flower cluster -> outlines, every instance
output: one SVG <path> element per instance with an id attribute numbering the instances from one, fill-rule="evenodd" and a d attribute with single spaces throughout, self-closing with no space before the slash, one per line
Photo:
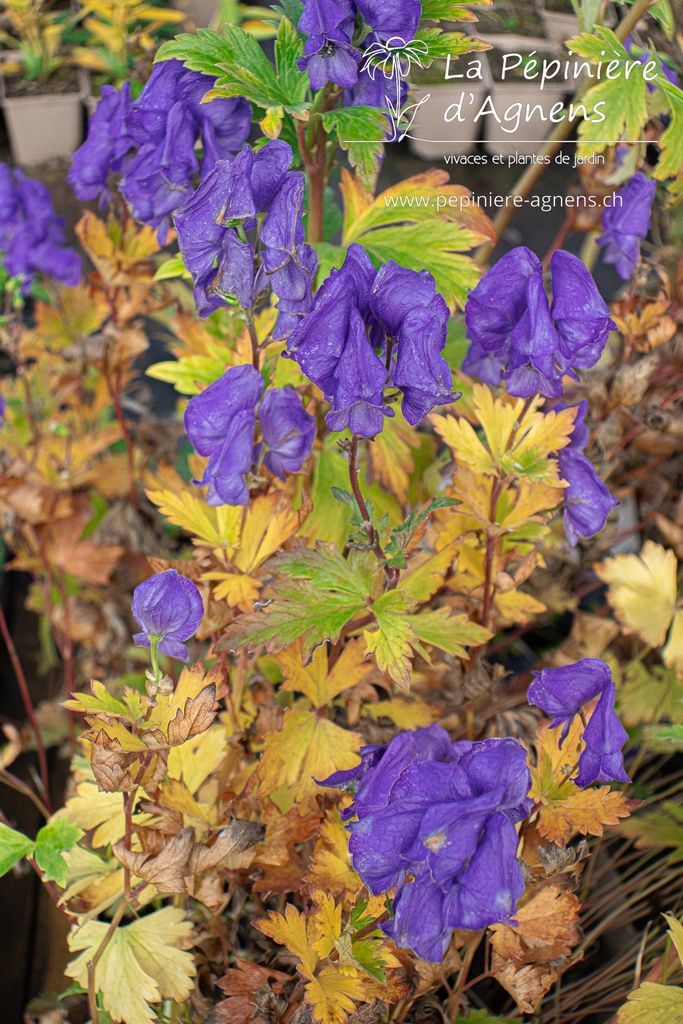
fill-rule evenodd
<path id="1" fill-rule="evenodd" d="M 574 546 L 580 538 L 590 538 L 602 530 L 612 509 L 619 504 L 600 478 L 591 462 L 582 452 L 588 441 L 588 431 L 585 425 L 585 418 L 588 408 L 587 400 L 582 400 L 577 407 L 577 414 L 569 446 L 558 453 L 558 463 L 561 478 L 568 484 L 563 499 L 564 514 L 563 518 L 565 531 L 570 544 Z M 556 408 L 563 408 L 565 403 L 560 403 Z"/>
<path id="2" fill-rule="evenodd" d="M 359 66 L 363 55 L 352 43 L 359 15 L 374 34 L 372 38 L 383 41 L 397 37 L 404 42 L 411 41 L 416 32 L 422 11 L 420 0 L 402 0 L 401 4 L 390 0 L 304 0 L 304 8 L 298 23 L 298 30 L 307 37 L 304 48 L 304 56 L 299 59 L 299 70 L 308 70 L 312 89 L 319 89 L 329 81 L 345 88 L 355 87 L 359 80 Z"/>
<path id="3" fill-rule="evenodd" d="M 7 164 L 0 163 L 0 253 L 4 254 L 2 261 L 9 274 L 22 280 L 22 293 L 28 296 L 37 272 L 47 274 L 65 285 L 75 286 L 81 278 L 81 260 L 75 250 L 65 245 L 65 221 L 55 214 L 49 190 L 43 182 L 27 177 L 19 168 L 13 172 Z"/>
<path id="4" fill-rule="evenodd" d="M 207 316 L 232 296 L 246 309 L 260 303 L 271 285 L 278 298 L 279 318 L 274 336 L 279 339 L 290 333 L 310 307 L 313 281 L 317 267 L 316 251 L 304 242 L 303 211 L 305 182 L 302 172 L 290 171 L 293 151 L 284 141 L 270 141 L 255 153 L 246 146 L 234 160 L 219 160 L 193 196 L 175 212 L 174 221 L 185 265 L 193 276 L 195 302 L 200 316 Z M 247 231 L 254 233 L 251 243 L 247 237 Z"/>
<path id="5" fill-rule="evenodd" d="M 363 437 L 372 437 L 382 430 L 384 417 L 394 415 L 384 398 L 384 387 L 392 387 L 402 393 L 402 412 L 408 422 L 415 426 L 435 405 L 453 401 L 451 369 L 440 354 L 446 343 L 448 308 L 437 292 L 430 272 L 408 270 L 391 261 L 376 271 L 362 246 L 351 244 L 341 269 L 334 270 L 316 293 L 310 311 L 289 337 L 288 350 L 306 375 L 319 387 L 331 405 L 326 422 L 332 431 L 350 430 Z"/>
<path id="6" fill-rule="evenodd" d="M 462 367 L 465 372 L 493 386 L 504 379 L 509 393 L 526 399 L 538 392 L 550 397 L 559 397 L 562 393 L 562 378 L 566 374 L 576 377 L 576 369 L 592 367 L 600 357 L 610 331 L 616 328 L 589 272 L 578 258 L 562 250 L 554 252 L 550 264 L 553 298 L 550 306 L 544 288 L 542 264 L 527 247 L 518 247 L 504 256 L 488 271 L 469 295 L 465 309 L 467 335 L 471 343 Z"/>
<path id="7" fill-rule="evenodd" d="M 134 635 L 133 640 L 138 647 L 152 647 L 169 656 L 187 662 L 189 657 L 184 641 L 194 635 L 203 617 L 203 604 L 199 590 L 192 581 L 170 569 L 149 578 L 135 588 L 132 605 L 132 613 L 143 632 Z"/>
<path id="8" fill-rule="evenodd" d="M 583 787 L 595 782 L 630 781 L 624 770 L 623 756 L 621 750 L 628 737 L 615 711 L 616 690 L 609 667 L 601 659 L 585 658 L 571 665 L 541 670 L 528 690 L 528 701 L 554 717 L 550 727 L 563 727 L 560 744 L 565 740 L 573 719 L 587 703 L 599 696 L 598 702 L 582 736 L 585 747 L 579 758 L 579 771 L 574 781 L 579 786 Z"/>
<path id="9" fill-rule="evenodd" d="M 272 473 L 283 480 L 286 473 L 298 471 L 309 454 L 315 437 L 315 420 L 303 409 L 298 394 L 290 387 L 270 389 L 261 400 L 265 381 L 252 365 L 242 365 L 229 368 L 224 375 L 189 402 L 185 414 L 185 426 L 188 437 L 198 453 L 210 459 L 199 486 L 208 486 L 206 501 L 211 506 L 249 504 L 249 491 L 245 478 L 252 468 L 262 463 Z M 258 402 L 261 406 L 258 411 L 262 441 L 255 445 L 254 438 Z"/>
<path id="10" fill-rule="evenodd" d="M 191 194 L 195 175 L 207 176 L 218 160 L 227 161 L 244 145 L 250 129 L 251 107 L 244 98 L 218 99 L 203 105 L 202 98 L 214 85 L 214 79 L 201 73 L 186 70 L 180 61 L 173 60 L 157 64 L 137 100 L 131 103 L 129 87 L 124 86 L 119 94 L 111 88 L 103 88 L 103 96 L 90 122 L 88 138 L 74 156 L 68 179 L 78 198 L 91 200 L 106 193 L 110 173 L 121 174 L 121 191 L 130 204 L 136 218 L 158 229 L 163 244 L 170 224 L 170 216 Z M 195 149 L 199 140 L 203 150 L 201 166 Z"/>
<path id="11" fill-rule="evenodd" d="M 345 816 L 356 815 L 349 825 L 352 863 L 369 891 L 378 895 L 396 885 L 392 920 L 383 927 L 399 946 L 410 947 L 425 960 L 441 961 L 454 928 L 475 930 L 512 917 L 525 883 L 516 857 L 517 833 L 514 825 L 528 815 L 531 803 L 527 796 L 531 782 L 523 748 L 515 739 L 489 739 L 481 742 L 457 741 L 452 744 L 444 728 L 434 725 L 397 735 L 386 747 L 363 747 L 358 768 L 336 773 L 322 784 L 350 788 L 357 785 L 353 804 Z"/>
<path id="12" fill-rule="evenodd" d="M 639 170 L 618 193 L 616 199 L 621 201 L 604 209 L 601 220 L 603 233 L 597 240 L 598 245 L 604 247 L 603 258 L 606 263 L 613 264 L 620 277 L 626 281 L 630 278 L 640 258 L 640 241 L 648 235 L 651 210 L 656 190 L 656 181 L 647 179 Z"/>

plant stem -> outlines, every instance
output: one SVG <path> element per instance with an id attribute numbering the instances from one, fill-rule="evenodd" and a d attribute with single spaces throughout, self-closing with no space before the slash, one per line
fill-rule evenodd
<path id="1" fill-rule="evenodd" d="M 349 475 L 352 491 L 361 516 L 363 529 L 367 536 L 369 544 L 378 560 L 382 565 L 390 587 L 395 587 L 398 577 L 396 570 L 384 564 L 386 559 L 370 517 L 360 486 L 359 479 L 358 452 L 360 436 L 354 434 L 349 447 Z"/>
<path id="2" fill-rule="evenodd" d="M 252 363 L 255 369 L 259 370 L 260 366 L 260 358 L 259 343 L 254 321 L 250 312 L 247 319 L 247 327 L 252 349 Z"/>
<path id="3" fill-rule="evenodd" d="M 92 960 L 87 964 L 88 988 L 88 1005 L 92 1024 L 99 1024 L 99 1009 L 97 1003 L 96 968 L 99 962 L 116 931 L 123 917 L 128 906 L 128 901 L 124 898 L 118 908 L 101 943 L 94 955 Z"/>
<path id="4" fill-rule="evenodd" d="M 558 124 L 540 150 L 538 156 L 552 158 L 559 150 L 562 144 L 569 136 L 574 126 L 580 118 L 577 114 L 572 120 L 568 117 Z M 622 43 L 638 22 L 656 2 L 656 0 L 636 0 L 616 29 L 614 34 Z M 543 175 L 548 163 L 541 159 L 540 163 L 530 164 L 508 195 L 526 197 Z M 503 207 L 494 219 L 494 226 L 499 240 L 516 213 L 517 209 L 513 202 Z M 478 264 L 482 265 L 487 262 L 494 247 L 493 242 L 487 242 L 478 249 L 475 258 Z M 588 91 L 589 85 L 584 85 L 577 94 L 578 99 Z"/>
<path id="5" fill-rule="evenodd" d="M 43 816 L 47 819 L 51 816 L 51 812 L 29 786 L 17 777 L 4 768 L 0 768 L 0 781 L 3 781 L 8 787 L 25 796 L 32 802 Z"/>
<path id="6" fill-rule="evenodd" d="M 485 575 L 484 584 L 484 593 L 481 624 L 488 629 L 490 624 L 495 588 L 493 580 L 493 571 L 497 538 L 487 532 L 484 568 Z M 489 518 L 491 525 L 495 525 L 497 505 L 501 489 L 501 482 L 495 478 L 492 485 Z"/>
<path id="7" fill-rule="evenodd" d="M 25 675 L 9 630 L 4 611 L 0 603 L 0 629 L 14 672 L 20 692 L 25 711 L 35 739 L 39 764 L 40 774 L 43 790 L 43 802 L 48 812 L 47 817 L 52 813 L 51 808 L 49 786 L 49 777 L 46 751 L 39 725 L 33 706 Z"/>

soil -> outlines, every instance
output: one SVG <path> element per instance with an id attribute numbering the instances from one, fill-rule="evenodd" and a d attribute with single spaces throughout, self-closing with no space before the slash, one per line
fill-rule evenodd
<path id="1" fill-rule="evenodd" d="M 13 76 L 5 76 L 4 82 L 5 94 L 7 98 L 31 97 L 55 95 L 80 92 L 80 82 L 78 71 L 71 67 L 62 67 L 47 79 L 35 80 L 27 83 L 21 75 Z"/>
<path id="2" fill-rule="evenodd" d="M 536 37 L 544 36 L 544 24 L 533 0 L 499 0 L 484 11 L 476 10 L 477 23 L 468 23 L 467 29 L 474 35 L 513 34 Z"/>

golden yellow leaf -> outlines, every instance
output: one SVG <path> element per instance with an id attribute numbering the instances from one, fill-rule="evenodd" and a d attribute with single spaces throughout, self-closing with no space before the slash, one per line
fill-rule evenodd
<path id="1" fill-rule="evenodd" d="M 177 683 L 171 694 L 157 694 L 157 704 L 152 710 L 145 723 L 149 730 L 160 730 L 169 740 L 170 744 L 185 742 L 190 734 L 207 729 L 214 716 L 214 707 L 217 687 L 222 681 L 223 671 L 221 667 L 215 664 L 207 673 L 202 662 L 197 662 L 191 666 L 183 668 Z M 197 711 L 202 711 L 202 720 L 195 721 Z M 204 721 L 209 722 L 201 728 Z M 209 692 L 213 687 L 213 695 Z"/>
<path id="2" fill-rule="evenodd" d="M 627 1001 L 617 1013 L 617 1024 L 676 1024 L 683 1019 L 683 988 L 650 982 L 644 982 L 627 997 Z"/>
<path id="3" fill-rule="evenodd" d="M 580 941 L 581 932 L 577 925 L 580 907 L 577 897 L 559 884 L 554 883 L 542 889 L 527 902 L 518 908 L 516 913 L 517 925 L 504 923 L 494 924 L 490 929 L 491 941 L 494 949 L 504 959 L 524 963 L 533 963 L 544 960 L 553 960 L 563 956 L 569 956 L 573 947 Z"/>
<path id="4" fill-rule="evenodd" d="M 356 733 L 345 730 L 313 712 L 292 708 L 285 712 L 282 731 L 266 736 L 266 747 L 258 765 L 259 793 L 263 798 L 284 787 L 299 805 L 301 813 L 315 805 L 315 796 L 324 792 L 315 780 L 323 780 L 336 771 L 353 767 L 359 762 L 360 736 Z"/>
<path id="5" fill-rule="evenodd" d="M 269 918 L 254 922 L 255 926 L 264 934 L 280 944 L 284 945 L 297 956 L 308 973 L 308 977 L 312 975 L 318 963 L 318 956 L 309 939 L 309 932 L 307 919 L 291 904 L 287 904 L 284 916 L 274 911 L 269 911 Z"/>
<path id="6" fill-rule="evenodd" d="M 505 401 L 495 398 L 490 388 L 480 384 L 475 384 L 473 388 L 473 404 L 478 419 L 485 432 L 488 447 L 496 463 L 508 449 L 517 422 L 524 406 L 524 401 L 520 399 Z"/>
<path id="7" fill-rule="evenodd" d="M 373 703 L 367 703 L 362 706 L 362 713 L 377 719 L 384 717 L 389 718 L 401 731 L 412 730 L 432 724 L 439 716 L 439 710 L 435 707 L 418 700 L 412 700 L 399 694 L 389 700 Z"/>
<path id="8" fill-rule="evenodd" d="M 683 965 L 683 924 L 676 918 L 673 915 L 664 913 L 663 915 L 668 925 L 668 934 L 675 946 L 681 965 Z"/>
<path id="9" fill-rule="evenodd" d="M 318 975 L 311 979 L 305 987 L 307 1001 L 312 1007 L 314 1019 L 322 1024 L 345 1024 L 349 1014 L 355 1010 L 354 1000 L 364 1000 L 367 978 L 353 976 L 351 968 L 341 969 L 335 966 L 323 968 Z"/>
<path id="10" fill-rule="evenodd" d="M 154 1024 L 158 1018 L 151 1006 L 166 998 L 184 1002 L 193 990 L 196 970 L 191 953 L 184 951 L 189 947 L 192 925 L 180 908 L 167 907 L 117 928 L 97 964 L 96 983 L 102 994 L 104 1008 L 116 1022 L 124 1024 Z M 72 929 L 68 937 L 69 949 L 82 952 L 67 967 L 65 973 L 79 983 L 84 989 L 88 988 L 88 966 L 108 930 L 107 922 L 92 921 Z"/>
<path id="11" fill-rule="evenodd" d="M 657 647 L 663 644 L 676 609 L 676 583 L 677 561 L 674 553 L 647 539 L 639 555 L 619 555 L 595 566 L 596 574 L 609 585 L 608 600 L 626 629 L 637 633 L 649 646 Z"/>
<path id="12" fill-rule="evenodd" d="M 443 584 L 445 577 L 453 562 L 459 546 L 457 541 L 453 541 L 434 554 L 420 552 L 410 559 L 408 569 L 401 577 L 401 590 L 418 602 L 423 603 L 429 600 Z"/>
<path id="13" fill-rule="evenodd" d="M 214 725 L 207 730 L 192 737 L 181 744 L 170 749 L 168 761 L 168 773 L 171 778 L 183 781 L 191 793 L 195 794 L 210 774 L 216 771 L 226 756 L 226 746 L 227 736 L 225 727 L 221 725 Z"/>
<path id="14" fill-rule="evenodd" d="M 495 605 L 499 613 L 505 618 L 517 623 L 524 624 L 530 621 L 535 617 L 547 611 L 546 605 L 529 594 L 516 590 L 511 590 L 506 592 L 497 592 L 495 598 Z"/>
<path id="15" fill-rule="evenodd" d="M 349 834 L 338 815 L 326 818 L 321 826 L 314 850 L 305 879 L 312 888 L 343 898 L 346 903 L 353 902 L 363 886 L 359 877 L 351 865 L 351 859 L 348 847 Z"/>
<path id="16" fill-rule="evenodd" d="M 311 944 L 321 959 L 327 958 L 334 947 L 341 934 L 342 928 L 341 918 L 342 908 L 341 904 L 337 905 L 333 896 L 325 892 L 318 891 L 313 894 L 315 902 L 315 909 L 309 920 L 309 934 L 314 934 Z"/>
<path id="17" fill-rule="evenodd" d="M 246 512 L 239 542 L 239 547 L 232 559 L 234 565 L 243 573 L 250 574 L 259 566 L 279 550 L 285 542 L 295 535 L 311 510 L 310 500 L 305 499 L 301 510 L 293 511 L 291 501 L 285 494 L 275 491 L 269 494 L 257 497 L 250 505 Z"/>
<path id="18" fill-rule="evenodd" d="M 522 420 L 517 431 L 514 443 L 511 447 L 511 454 L 516 461 L 537 450 L 544 455 L 555 453 L 568 445 L 573 431 L 577 412 L 576 407 L 570 407 L 560 411 L 551 410 L 547 412 L 537 411 L 532 405 Z"/>
<path id="19" fill-rule="evenodd" d="M 229 547 L 237 542 L 244 511 L 241 506 L 228 506 L 212 507 L 207 505 L 203 498 L 203 491 L 196 487 L 186 484 L 175 470 L 164 467 L 156 477 L 149 478 L 153 488 L 146 491 L 147 496 L 152 503 L 158 507 L 162 515 L 172 524 L 179 526 L 189 534 L 195 544 L 206 544 L 214 548 Z"/>
<path id="20" fill-rule="evenodd" d="M 66 903 L 75 896 L 79 897 L 86 905 L 89 914 L 100 914 L 124 894 L 124 870 L 115 858 L 106 859 L 77 844 L 74 848 L 62 854 L 67 864 L 68 875 L 67 886 L 60 899 L 60 905 Z"/>
<path id="21" fill-rule="evenodd" d="M 378 478 L 383 487 L 391 491 L 404 506 L 407 501 L 410 474 L 414 471 L 415 465 L 411 449 L 420 448 L 420 438 L 415 429 L 409 426 L 400 412 L 396 410 L 395 417 L 386 419 L 382 430 L 368 446 L 368 453 L 373 474 Z"/>
<path id="22" fill-rule="evenodd" d="M 123 806 L 123 794 L 119 792 L 101 792 L 94 781 L 83 781 L 78 784 L 75 796 L 71 797 L 67 800 L 64 808 L 58 812 L 57 817 L 65 817 L 74 824 L 86 831 L 94 830 L 91 844 L 96 848 L 115 843 L 125 835 L 125 820 Z M 136 824 L 144 823 L 150 817 L 147 813 L 134 816 Z"/>
<path id="23" fill-rule="evenodd" d="M 366 657 L 364 644 L 359 640 L 352 640 L 346 644 L 340 656 L 328 674 L 328 653 L 325 646 L 318 647 L 309 663 L 305 665 L 302 656 L 302 642 L 300 641 L 279 652 L 275 657 L 283 672 L 284 682 L 281 689 L 301 692 L 318 708 L 323 707 L 345 689 L 349 689 L 361 682 L 374 667 L 373 662 Z"/>
<path id="24" fill-rule="evenodd" d="M 228 572 L 216 571 L 202 573 L 201 580 L 217 582 L 218 584 L 213 590 L 212 595 L 214 600 L 219 601 L 225 600 L 230 607 L 236 607 L 244 611 L 250 611 L 258 598 L 259 590 L 263 585 L 262 581 L 251 576 Z"/>
<path id="25" fill-rule="evenodd" d="M 453 453 L 456 462 L 464 464 L 474 472 L 478 474 L 493 475 L 496 471 L 496 464 L 493 457 L 478 436 L 470 423 L 462 417 L 457 419 L 452 416 L 431 415 L 430 419 L 434 426 L 436 433 L 440 435 Z"/>

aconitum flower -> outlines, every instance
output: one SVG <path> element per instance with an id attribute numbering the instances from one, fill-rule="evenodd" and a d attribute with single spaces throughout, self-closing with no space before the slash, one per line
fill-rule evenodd
<path id="1" fill-rule="evenodd" d="M 528 690 L 528 700 L 553 717 L 551 727 L 563 726 L 560 743 L 566 738 L 573 719 L 588 702 L 599 696 L 599 701 L 582 735 L 585 746 L 579 760 L 579 773 L 574 781 L 579 786 L 585 786 L 597 781 L 630 781 L 624 770 L 622 748 L 628 737 L 615 711 L 616 690 L 609 667 L 602 659 L 581 659 L 573 665 L 545 669 L 538 673 Z"/>
<path id="2" fill-rule="evenodd" d="M 100 202 L 109 197 L 108 180 L 110 174 L 120 174 L 133 143 L 126 127 L 126 118 L 131 106 L 130 83 L 126 81 L 119 92 L 112 86 L 102 86 L 100 99 L 95 110 L 88 123 L 88 132 L 86 140 L 74 154 L 67 179 L 77 197 L 82 200 L 89 201 L 100 197 Z"/>
<path id="3" fill-rule="evenodd" d="M 440 354 L 446 343 L 448 308 L 437 292 L 430 272 L 408 270 L 391 261 L 377 272 L 364 249 L 354 242 L 349 248 L 342 268 L 333 271 L 317 291 L 310 310 L 288 338 L 288 351 L 306 375 L 320 388 L 331 407 L 326 420 L 331 430 L 340 431 L 348 427 L 359 436 L 372 437 L 382 429 L 384 417 L 393 415 L 393 410 L 385 403 L 384 388 L 395 387 L 403 394 L 402 411 L 409 423 L 416 424 L 436 405 L 453 401 L 451 370 Z"/>
<path id="4" fill-rule="evenodd" d="M 323 785 L 357 786 L 354 801 L 344 816 L 356 815 L 348 827 L 351 833 L 349 845 L 355 869 L 372 894 L 381 894 L 396 885 L 392 920 L 382 927 L 398 944 L 411 948 L 426 960 L 441 961 L 454 928 L 478 929 L 495 922 L 510 919 L 525 885 L 516 857 L 517 835 L 514 824 L 527 817 L 532 802 L 526 797 L 531 784 L 524 751 L 516 739 L 451 742 L 445 730 L 435 725 L 396 736 L 386 748 L 375 746 L 362 748 L 359 768 L 337 773 L 324 781 Z"/>
<path id="5" fill-rule="evenodd" d="M 278 339 L 291 331 L 310 306 L 317 261 L 316 251 L 305 243 L 303 223 L 304 179 L 300 172 L 288 170 L 292 159 L 292 149 L 284 142 L 272 140 L 255 153 L 247 146 L 232 160 L 219 160 L 194 194 L 173 215 L 184 264 L 193 276 L 195 302 L 200 316 L 207 316 L 232 297 L 246 308 L 252 307 L 256 299 L 272 287 L 277 297 L 280 315 L 274 336 Z M 255 246 L 257 229 L 259 236 L 258 255 Z"/>
<path id="6" fill-rule="evenodd" d="M 0 164 L 0 251 L 4 265 L 10 275 L 21 279 L 23 295 L 29 294 L 37 273 L 43 273 L 68 286 L 77 286 L 81 276 L 81 260 L 76 251 L 65 244 L 65 220 L 56 215 L 48 188 L 43 182 L 28 177 L 18 168 L 14 172 L 5 164 Z"/>
<path id="7" fill-rule="evenodd" d="M 556 398 L 562 393 L 562 378 L 566 373 L 576 377 L 576 369 L 593 367 L 602 352 L 610 330 L 616 328 L 589 272 L 577 257 L 563 251 L 554 252 L 550 265 L 553 299 L 551 307 L 544 290 L 542 264 L 527 247 L 518 247 L 505 255 L 488 271 L 469 295 L 465 309 L 467 335 L 471 343 L 462 367 L 465 372 L 493 385 L 504 379 L 509 393 L 527 399 L 537 392 Z"/>
<path id="8" fill-rule="evenodd" d="M 299 471 L 311 449 L 315 435 L 315 421 L 301 406 L 300 398 L 290 387 L 269 390 L 260 405 L 262 442 L 255 447 L 254 438 L 258 408 L 265 384 L 259 372 L 251 364 L 228 368 L 222 377 L 189 401 L 185 414 L 185 427 L 189 439 L 198 453 L 210 458 L 201 481 L 194 481 L 201 486 L 208 486 L 206 501 L 211 506 L 249 504 L 249 491 L 245 477 L 262 456 L 265 467 L 283 480 L 285 473 Z"/>
<path id="9" fill-rule="evenodd" d="M 640 243 L 649 231 L 651 210 L 656 190 L 656 181 L 647 179 L 639 170 L 617 194 L 618 204 L 614 200 L 612 205 L 604 209 L 601 220 L 603 233 L 597 240 L 597 244 L 604 247 L 603 260 L 609 264 L 613 264 L 620 277 L 626 281 L 630 278 L 640 258 Z"/>
<path id="10" fill-rule="evenodd" d="M 561 478 L 569 484 L 563 495 L 563 521 L 566 534 L 571 546 L 577 545 L 579 539 L 592 537 L 603 529 L 610 513 L 619 503 L 598 475 L 589 459 L 575 450 L 569 448 L 558 452 L 558 464 Z"/>
<path id="11" fill-rule="evenodd" d="M 192 581 L 170 569 L 147 579 L 135 588 L 132 605 L 132 614 L 143 631 L 132 637 L 136 646 L 149 648 L 154 641 L 158 650 L 171 657 L 187 662 L 190 658 L 185 643 L 196 632 L 203 617 L 203 604 L 199 590 Z"/>
<path id="12" fill-rule="evenodd" d="M 297 28 L 308 37 L 304 45 L 304 56 L 298 60 L 299 71 L 308 71 L 312 89 L 319 89 L 329 81 L 343 87 L 354 86 L 358 76 L 358 63 L 362 54 L 350 45 L 353 36 L 356 10 L 351 0 L 304 0 L 304 7 Z"/>

